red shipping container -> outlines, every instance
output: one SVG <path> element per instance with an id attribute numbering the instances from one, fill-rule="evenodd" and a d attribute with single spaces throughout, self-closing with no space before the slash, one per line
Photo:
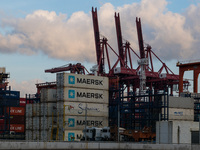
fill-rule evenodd
<path id="1" fill-rule="evenodd" d="M 22 132 L 20 133 L 24 132 L 24 124 L 10 124 L 10 131 L 18 132 Z"/>
<path id="2" fill-rule="evenodd" d="M 20 98 L 20 106 L 25 107 L 26 105 L 26 98 Z"/>
<path id="3" fill-rule="evenodd" d="M 10 115 L 25 115 L 25 107 L 10 107 Z M 9 107 L 7 107 L 7 112 L 9 115 Z"/>
<path id="4" fill-rule="evenodd" d="M 8 119 L 6 120 L 7 124 L 9 124 L 9 120 L 10 122 L 10 124 L 25 124 L 25 116 L 10 116 L 10 120 Z"/>

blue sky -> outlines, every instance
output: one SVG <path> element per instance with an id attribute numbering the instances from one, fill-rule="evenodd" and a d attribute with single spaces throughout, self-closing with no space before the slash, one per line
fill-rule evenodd
<path id="1" fill-rule="evenodd" d="M 107 37 L 114 48 L 116 43 L 115 35 L 110 33 L 116 32 L 113 26 L 114 11 L 120 12 L 123 36 L 131 43 L 134 49 L 138 49 L 134 21 L 136 16 L 141 17 L 144 37 L 145 42 L 149 43 L 155 50 L 156 54 L 164 60 L 170 67 L 173 72 L 178 73 L 178 69 L 175 64 L 179 60 L 186 60 L 197 59 L 196 53 L 199 41 L 197 40 L 200 36 L 200 32 L 198 30 L 199 22 L 195 19 L 195 15 L 200 16 L 200 1 L 196 0 L 160 0 L 159 2 L 155 0 L 118 0 L 54 0 L 1 0 L 0 11 L 0 57 L 1 67 L 6 67 L 6 71 L 10 73 L 10 84 L 13 90 L 20 90 L 23 97 L 25 93 L 35 93 L 35 83 L 40 82 L 55 81 L 55 74 L 44 73 L 44 70 L 64 65 L 70 63 L 75 63 L 80 62 L 86 66 L 88 70 L 95 64 L 95 54 L 92 22 L 91 21 L 91 7 L 97 7 L 99 16 L 100 32 Z M 41 39 L 36 38 L 41 34 Z M 187 73 L 187 77 L 192 76 Z M 194 52 L 189 52 L 194 49 Z M 62 29 L 64 30 L 62 35 Z M 50 37 L 55 35 L 55 37 Z"/>

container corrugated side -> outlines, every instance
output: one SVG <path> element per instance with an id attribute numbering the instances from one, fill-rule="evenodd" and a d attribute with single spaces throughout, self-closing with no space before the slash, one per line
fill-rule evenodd
<path id="1" fill-rule="evenodd" d="M 57 98 L 56 91 L 56 89 L 51 89 L 45 88 L 41 90 L 41 102 L 56 102 Z"/>
<path id="2" fill-rule="evenodd" d="M 33 109 L 32 111 L 32 105 L 34 104 L 26 104 L 26 117 L 32 117 L 33 114 L 32 113 Z"/>
<path id="3" fill-rule="evenodd" d="M 104 104 L 88 103 L 71 102 L 64 102 L 64 107 L 65 107 L 64 111 L 65 115 L 73 115 L 77 116 L 77 115 L 81 116 L 85 116 L 85 112 L 86 112 L 85 110 L 87 109 L 87 116 L 97 116 L 108 117 L 108 104 Z"/>
<path id="4" fill-rule="evenodd" d="M 33 140 L 38 140 L 39 142 L 40 138 L 40 134 L 39 130 L 33 130 Z"/>
<path id="5" fill-rule="evenodd" d="M 10 117 L 9 121 L 7 118 L 7 123 L 8 125 L 10 121 L 10 124 L 25 124 L 25 116 L 19 116 L 13 115 L 15 116 L 10 116 Z"/>
<path id="6" fill-rule="evenodd" d="M 65 130 L 64 133 L 64 141 L 80 141 L 82 139 L 83 135 L 83 134 L 82 130 Z"/>
<path id="7" fill-rule="evenodd" d="M 168 119 L 171 120 L 180 120 L 189 121 L 193 121 L 194 119 L 194 110 L 192 109 L 187 109 L 173 108 L 169 108 L 169 114 Z"/>
<path id="8" fill-rule="evenodd" d="M 32 104 L 32 112 L 33 114 L 31 115 L 35 116 L 39 116 L 40 114 L 40 104 L 39 103 L 36 103 Z"/>
<path id="9" fill-rule="evenodd" d="M 32 141 L 33 139 L 33 130 L 27 130 L 26 128 L 25 140 L 28 141 Z"/>
<path id="10" fill-rule="evenodd" d="M 33 118 L 31 117 L 26 117 L 26 129 L 28 130 L 32 130 L 33 128 Z"/>
<path id="11" fill-rule="evenodd" d="M 108 105 L 108 94 L 109 94 L 107 90 L 99 90 L 89 89 L 75 88 L 66 87 L 58 89 L 57 90 L 59 96 L 58 101 L 60 100 L 63 101 L 79 102 L 83 102 L 98 103 L 107 103 Z"/>
<path id="12" fill-rule="evenodd" d="M 171 108 L 175 108 L 190 109 L 194 109 L 194 99 L 189 97 L 177 97 L 169 96 L 169 107 Z"/>
<path id="13" fill-rule="evenodd" d="M 40 126 L 40 117 L 33 117 L 33 130 L 39 130 Z"/>
<path id="14" fill-rule="evenodd" d="M 87 75 L 76 74 L 66 73 L 57 73 L 57 87 L 77 87 L 82 88 L 97 89 L 108 90 L 109 88 L 108 82 L 108 78 L 106 77 L 97 76 Z"/>
<path id="15" fill-rule="evenodd" d="M 83 116 L 65 116 L 64 118 L 65 120 L 63 122 L 64 127 L 63 128 L 67 130 L 83 130 L 85 127 L 85 125 L 91 127 L 100 127 L 100 128 L 108 126 L 108 117 L 87 117 L 87 119 Z"/>
<path id="16" fill-rule="evenodd" d="M 49 103 L 41 103 L 40 106 L 40 113 L 41 111 L 40 116 L 55 116 L 56 114 L 57 109 L 55 108 L 57 108 L 57 104 L 56 103 L 52 103 L 48 102 Z"/>
<path id="17" fill-rule="evenodd" d="M 49 130 L 53 125 L 57 125 L 57 116 L 53 116 L 55 117 L 40 117 L 40 129 L 45 130 Z"/>

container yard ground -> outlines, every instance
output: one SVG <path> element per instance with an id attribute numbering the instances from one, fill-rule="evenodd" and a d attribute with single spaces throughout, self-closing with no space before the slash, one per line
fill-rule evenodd
<path id="1" fill-rule="evenodd" d="M 29 150 L 41 150 L 45 149 L 54 150 L 82 150 L 87 149 L 92 150 L 96 150 L 100 149 L 105 150 L 112 150 L 116 149 L 120 150 L 124 149 L 125 150 L 169 150 L 198 150 L 200 149 L 200 145 L 182 144 L 152 144 L 132 143 L 128 143 L 100 142 L 9 142 L 1 141 L 0 144 L 0 149 L 7 150 L 7 149 L 20 150 L 26 149 Z"/>

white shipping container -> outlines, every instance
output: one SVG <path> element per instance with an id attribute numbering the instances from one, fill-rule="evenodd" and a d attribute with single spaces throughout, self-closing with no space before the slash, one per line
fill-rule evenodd
<path id="1" fill-rule="evenodd" d="M 106 77 L 97 76 L 87 75 L 76 74 L 66 73 L 57 73 L 57 87 L 77 87 L 81 88 L 98 89 L 107 90 L 109 89 L 108 82 L 108 78 Z"/>
<path id="2" fill-rule="evenodd" d="M 66 119 L 62 122 L 64 122 L 64 127 L 62 127 L 66 130 L 83 130 L 85 127 L 85 125 L 89 127 L 100 127 L 98 128 L 107 127 L 108 125 L 108 117 L 87 117 L 87 121 L 85 117 L 86 116 L 66 116 L 62 119 Z"/>
<path id="3" fill-rule="evenodd" d="M 57 98 L 56 93 L 56 89 L 43 88 L 41 91 L 41 100 L 42 104 L 44 102 L 56 102 Z"/>
<path id="4" fill-rule="evenodd" d="M 55 117 L 40 117 L 40 129 L 43 130 L 49 130 L 51 128 L 53 128 L 51 127 L 56 125 L 57 127 L 57 116 L 53 116 Z"/>
<path id="5" fill-rule="evenodd" d="M 52 140 L 52 135 L 53 137 L 52 130 L 50 129 L 48 130 L 40 130 L 40 140 L 43 141 L 48 141 Z"/>
<path id="6" fill-rule="evenodd" d="M 33 129 L 33 121 L 32 117 L 26 117 L 26 129 L 30 129 L 29 130 Z"/>
<path id="7" fill-rule="evenodd" d="M 82 130 L 65 130 L 64 133 L 64 141 L 80 141 L 82 139 L 83 135 L 83 134 Z"/>
<path id="8" fill-rule="evenodd" d="M 32 104 L 32 110 L 33 116 L 39 116 L 40 114 L 40 104 L 39 103 L 36 103 Z"/>
<path id="9" fill-rule="evenodd" d="M 39 130 L 33 130 L 33 140 L 38 140 L 39 142 L 40 138 L 40 134 Z"/>
<path id="10" fill-rule="evenodd" d="M 40 106 L 40 112 L 41 110 L 40 116 L 54 116 L 58 114 L 56 114 L 57 108 L 56 110 L 57 106 L 56 107 L 57 104 L 56 103 L 52 103 L 48 102 L 49 103 L 41 103 Z"/>
<path id="11" fill-rule="evenodd" d="M 32 104 L 26 104 L 26 117 L 32 117 Z"/>
<path id="12" fill-rule="evenodd" d="M 39 130 L 40 126 L 40 117 L 33 117 L 33 130 Z"/>
<path id="13" fill-rule="evenodd" d="M 32 141 L 33 139 L 33 130 L 26 130 L 25 140 L 28 141 Z"/>
<path id="14" fill-rule="evenodd" d="M 188 109 L 174 108 L 169 108 L 169 112 L 168 116 L 169 114 L 168 119 L 171 120 L 178 120 L 189 121 L 193 121 L 194 119 L 194 109 Z M 162 110 L 163 112 L 164 114 L 164 110 Z"/>
<path id="15" fill-rule="evenodd" d="M 97 90 L 89 89 L 75 88 L 65 87 L 63 88 L 57 89 L 58 95 L 59 95 L 58 102 L 59 100 L 64 101 L 62 100 L 66 101 L 79 102 L 83 102 L 100 103 L 107 103 L 108 105 L 109 99 L 108 94 L 109 94 L 107 90 Z"/>
<path id="16" fill-rule="evenodd" d="M 81 116 L 85 116 L 85 114 L 88 116 L 99 116 L 108 117 L 108 104 L 101 104 L 89 103 L 85 104 L 87 103 L 75 102 L 64 102 L 64 111 L 65 115 L 70 115 Z M 86 110 L 88 111 L 85 111 Z"/>

